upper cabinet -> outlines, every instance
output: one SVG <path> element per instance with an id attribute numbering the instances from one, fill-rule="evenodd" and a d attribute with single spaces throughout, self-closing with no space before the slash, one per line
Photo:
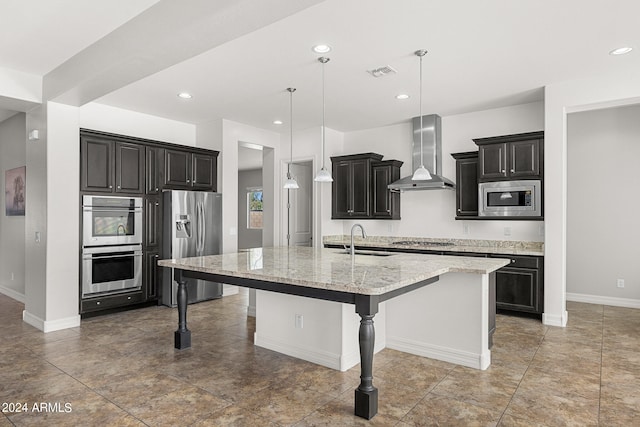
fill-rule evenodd
<path id="1" fill-rule="evenodd" d="M 456 219 L 465 219 L 465 217 L 474 217 L 478 216 L 478 151 L 473 152 L 457 153 L 452 154 L 456 161 Z"/>
<path id="2" fill-rule="evenodd" d="M 216 165 L 218 157 L 207 153 L 201 153 L 182 150 L 170 149 L 164 149 L 164 164 L 165 168 L 164 187 L 172 189 L 188 189 L 208 191 L 215 191 L 217 170 Z"/>
<path id="3" fill-rule="evenodd" d="M 145 151 L 143 146 L 95 136 L 83 135 L 81 139 L 81 191 L 116 193 L 129 193 L 140 194 L 144 192 L 144 163 Z"/>
<path id="4" fill-rule="evenodd" d="M 333 181 L 332 186 L 332 219 L 400 219 L 400 198 L 398 193 L 393 193 L 387 189 L 387 185 L 399 178 L 402 162 L 394 160 L 382 161 L 382 155 L 374 153 L 364 153 L 351 155 L 331 157 Z"/>
<path id="5" fill-rule="evenodd" d="M 403 163 L 397 160 L 385 160 L 387 161 L 372 162 L 371 168 L 372 178 L 372 217 L 378 219 L 400 219 L 400 193 L 391 191 L 386 187 L 391 183 L 400 179 L 400 169 Z"/>
<path id="6" fill-rule="evenodd" d="M 478 178 L 479 182 L 519 179 L 541 179 L 543 172 L 543 161 L 544 131 L 476 139 L 473 141 L 479 146 L 478 167 Z"/>

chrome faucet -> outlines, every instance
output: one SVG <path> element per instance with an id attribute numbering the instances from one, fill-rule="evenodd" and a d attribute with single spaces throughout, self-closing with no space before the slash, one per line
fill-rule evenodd
<path id="1" fill-rule="evenodd" d="M 356 223 L 351 227 L 350 244 L 351 244 L 350 249 L 351 258 L 352 264 L 355 260 L 355 254 L 354 237 L 354 233 L 356 228 L 358 227 L 361 229 L 362 235 L 363 238 L 367 238 L 366 233 L 362 225 L 358 223 Z"/>

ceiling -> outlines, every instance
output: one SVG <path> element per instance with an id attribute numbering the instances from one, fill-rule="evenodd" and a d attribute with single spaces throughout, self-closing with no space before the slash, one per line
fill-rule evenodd
<path id="1" fill-rule="evenodd" d="M 542 100 L 546 84 L 610 72 L 640 73 L 640 31 L 636 21 L 640 13 L 640 3 L 635 0 L 594 1 L 572 0 L 490 0 L 480 1 L 414 0 L 325 0 L 250 32 L 96 98 L 96 102 L 195 124 L 223 118 L 279 132 L 288 132 L 289 102 L 287 87 L 294 87 L 294 127 L 298 130 L 322 124 L 321 65 L 311 47 L 320 42 L 333 46 L 326 69 L 326 126 L 344 132 L 373 128 L 406 121 L 419 112 L 419 62 L 413 51 L 427 48 L 424 64 L 423 114 L 436 113 L 445 116 Z M 152 5 L 171 3 L 177 0 L 59 0 L 0 0 L 0 66 L 38 75 L 48 73 Z M 365 71 L 387 65 L 398 72 L 376 79 Z M 635 50 L 624 56 L 611 56 L 607 52 L 621 46 L 633 46 Z M 245 16 L 252 20 L 250 4 L 268 0 L 247 0 Z M 194 95 L 191 100 L 182 100 L 175 95 L 184 90 Z M 399 92 L 411 95 L 403 101 L 394 98 Z M 280 127 L 272 123 L 276 118 L 285 122 Z"/>

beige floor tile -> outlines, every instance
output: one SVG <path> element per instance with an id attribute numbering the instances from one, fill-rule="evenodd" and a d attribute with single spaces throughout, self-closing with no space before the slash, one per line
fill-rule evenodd
<path id="1" fill-rule="evenodd" d="M 494 411 L 457 400 L 435 395 L 430 393 L 401 420 L 405 423 L 412 426 L 496 426 L 501 415 L 502 411 Z"/>

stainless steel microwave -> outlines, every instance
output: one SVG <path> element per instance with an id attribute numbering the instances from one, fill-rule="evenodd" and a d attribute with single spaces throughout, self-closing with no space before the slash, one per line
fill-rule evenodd
<path id="1" fill-rule="evenodd" d="M 538 217 L 542 216 L 542 205 L 541 184 L 541 180 L 519 180 L 517 181 L 500 181 L 479 183 L 478 192 L 479 216 L 512 217 Z"/>

